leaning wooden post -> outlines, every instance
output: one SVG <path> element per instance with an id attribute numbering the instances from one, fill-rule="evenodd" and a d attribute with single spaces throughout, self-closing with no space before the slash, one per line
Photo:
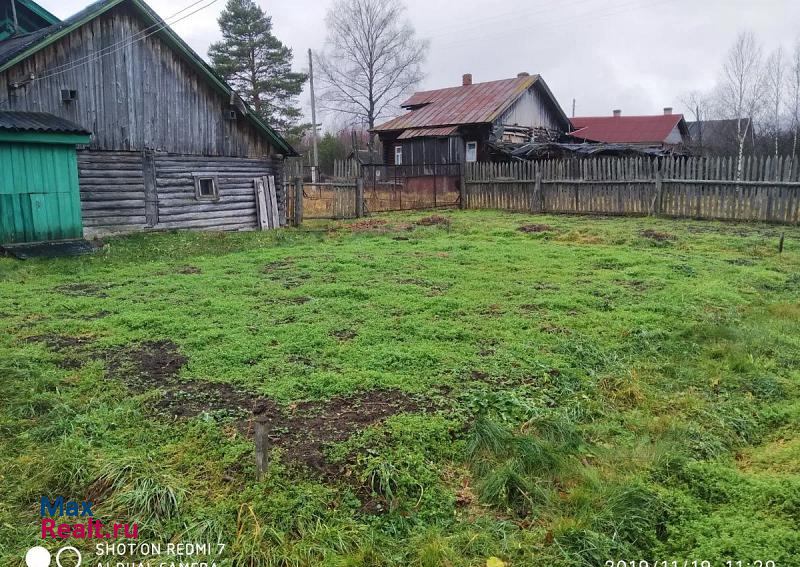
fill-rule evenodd
<path id="1" fill-rule="evenodd" d="M 261 480 L 268 464 L 267 456 L 269 451 L 267 434 L 268 428 L 263 417 L 256 417 L 254 421 L 254 431 L 255 451 L 256 471 L 257 481 Z"/>
<path id="2" fill-rule="evenodd" d="M 303 181 L 300 177 L 296 177 L 294 183 L 295 198 L 294 209 L 294 226 L 301 226 L 303 219 Z"/>
<path id="3" fill-rule="evenodd" d="M 466 178 L 466 167 L 467 167 L 466 163 L 461 165 L 460 172 L 460 183 L 459 190 L 460 194 L 459 199 L 459 208 L 463 210 L 467 208 L 467 201 Z"/>
<path id="4" fill-rule="evenodd" d="M 364 179 L 361 177 L 356 178 L 355 193 L 355 213 L 357 218 L 364 217 Z"/>
<path id="5" fill-rule="evenodd" d="M 663 187 L 663 182 L 661 169 L 660 167 L 656 170 L 655 185 L 655 194 L 653 204 L 651 208 L 651 216 L 656 216 L 661 215 L 662 211 Z"/>
<path id="6" fill-rule="evenodd" d="M 785 233 L 782 232 L 780 237 L 778 250 L 779 254 L 782 254 L 784 250 L 785 237 Z"/>

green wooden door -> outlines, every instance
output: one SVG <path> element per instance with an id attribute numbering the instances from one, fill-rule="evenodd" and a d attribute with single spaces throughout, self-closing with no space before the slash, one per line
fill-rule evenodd
<path id="1" fill-rule="evenodd" d="M 81 215 L 76 152 L 73 145 L 0 142 L 0 243 L 32 242 L 80 238 L 83 232 Z"/>

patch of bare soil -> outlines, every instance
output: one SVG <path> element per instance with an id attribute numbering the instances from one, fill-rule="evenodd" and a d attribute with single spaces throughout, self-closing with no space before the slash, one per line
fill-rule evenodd
<path id="1" fill-rule="evenodd" d="M 756 264 L 756 260 L 747 258 L 737 258 L 733 259 L 729 259 L 725 261 L 731 265 L 738 266 L 752 266 Z"/>
<path id="2" fill-rule="evenodd" d="M 56 287 L 55 290 L 62 294 L 72 296 L 85 297 L 106 298 L 109 296 L 103 291 L 110 287 L 97 284 L 87 283 L 83 284 L 79 284 L 69 284 Z"/>
<path id="3" fill-rule="evenodd" d="M 326 445 L 347 440 L 354 433 L 369 426 L 374 425 L 395 414 L 419 411 L 420 405 L 406 394 L 395 390 L 372 390 L 358 395 L 346 397 L 336 397 L 324 402 L 307 402 L 291 406 L 286 411 L 268 400 L 256 409 L 256 420 L 266 425 L 268 437 L 273 444 L 284 449 L 288 461 L 305 465 L 332 480 L 338 477 L 345 465 L 335 466 L 326 461 L 324 451 Z"/>
<path id="4" fill-rule="evenodd" d="M 344 227 L 352 233 L 367 232 L 386 227 L 388 223 L 385 219 L 366 219 L 348 224 Z"/>
<path id="5" fill-rule="evenodd" d="M 552 226 L 545 224 L 527 224 L 519 227 L 518 231 L 525 233 L 533 233 L 554 232 L 555 230 Z"/>
<path id="6" fill-rule="evenodd" d="M 264 266 L 263 272 L 269 280 L 282 284 L 285 289 L 290 289 L 298 287 L 304 284 L 307 280 L 311 279 L 311 275 L 305 272 L 300 272 L 296 267 L 293 258 L 286 258 L 283 260 L 274 261 Z"/>
<path id="7" fill-rule="evenodd" d="M 198 267 L 194 266 L 185 266 L 177 271 L 177 273 L 187 275 L 201 274 L 202 270 Z"/>
<path id="8" fill-rule="evenodd" d="M 358 336 L 356 331 L 351 329 L 342 329 L 331 332 L 332 336 L 341 342 L 349 341 L 354 339 Z"/>
<path id="9" fill-rule="evenodd" d="M 143 342 L 136 345 L 103 351 L 98 356 L 106 361 L 109 373 L 113 377 L 121 378 L 133 392 L 142 392 L 170 385 L 174 383 L 181 369 L 187 361 L 186 357 L 180 353 L 177 345 L 169 340 Z"/>
<path id="10" fill-rule="evenodd" d="M 294 265 L 294 258 L 288 257 L 281 260 L 277 260 L 269 263 L 265 265 L 264 270 L 265 273 L 273 273 L 271 272 L 286 270 L 292 268 Z"/>
<path id="11" fill-rule="evenodd" d="M 228 384 L 178 379 L 179 373 L 187 361 L 176 344 L 168 340 L 150 341 L 128 346 L 102 350 L 90 350 L 92 338 L 43 335 L 27 339 L 32 342 L 43 342 L 56 352 L 82 354 L 84 359 L 75 361 L 78 365 L 88 359 L 106 361 L 109 378 L 121 380 L 135 394 L 160 389 L 164 394 L 153 406 L 159 415 L 173 419 L 187 419 L 205 412 L 235 418 L 234 427 L 246 435 L 253 436 L 253 418 L 267 425 L 268 437 L 274 445 L 283 448 L 289 462 L 306 466 L 331 480 L 338 477 L 344 465 L 335 466 L 325 461 L 324 449 L 327 444 L 347 440 L 352 434 L 398 413 L 419 411 L 419 403 L 406 394 L 396 390 L 375 390 L 352 396 L 339 396 L 323 402 L 304 402 L 284 408 L 268 398 L 238 389 Z M 298 356 L 291 361 L 298 364 L 314 364 L 310 359 Z"/>
<path id="12" fill-rule="evenodd" d="M 640 236 L 659 242 L 663 242 L 668 241 L 675 240 L 676 237 L 670 233 L 657 231 L 653 229 L 647 229 L 640 232 Z"/>
<path id="13" fill-rule="evenodd" d="M 438 215 L 433 215 L 418 220 L 415 224 L 422 226 L 450 226 L 452 222 L 450 218 Z"/>
<path id="14" fill-rule="evenodd" d="M 88 346 L 94 342 L 94 338 L 90 337 L 74 337 L 55 334 L 55 332 L 50 334 L 38 335 L 25 338 L 25 342 L 32 343 L 43 343 L 51 350 L 63 356 L 60 361 L 56 365 L 62 369 L 73 370 L 80 368 L 84 363 L 83 356 Z"/>
<path id="15" fill-rule="evenodd" d="M 80 317 L 81 320 L 89 321 L 102 319 L 112 315 L 112 312 L 104 310 L 98 312 L 93 314 L 88 314 Z"/>

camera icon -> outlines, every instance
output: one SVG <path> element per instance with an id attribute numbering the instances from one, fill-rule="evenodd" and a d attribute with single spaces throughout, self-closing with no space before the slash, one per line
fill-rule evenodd
<path id="1" fill-rule="evenodd" d="M 41 546 L 37 546 L 28 550 L 25 556 L 25 562 L 28 567 L 50 567 L 52 558 L 51 553 L 45 548 Z M 71 546 L 67 546 L 59 549 L 55 557 L 56 567 L 67 567 L 61 563 L 61 557 L 64 552 L 69 552 L 69 554 L 74 556 L 76 563 L 68 563 L 68 567 L 80 567 L 82 560 L 82 556 L 79 550 Z"/>

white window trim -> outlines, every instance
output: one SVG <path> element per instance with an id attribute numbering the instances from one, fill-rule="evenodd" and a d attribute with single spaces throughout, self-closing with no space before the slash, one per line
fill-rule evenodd
<path id="1" fill-rule="evenodd" d="M 465 148 L 465 162 L 477 162 L 477 151 L 478 145 L 477 141 L 467 141 Z M 474 159 L 469 159 L 470 155 L 470 146 L 474 146 Z"/>
<path id="2" fill-rule="evenodd" d="M 219 201 L 219 186 L 218 175 L 214 174 L 198 174 L 194 174 L 195 192 L 196 201 L 209 201 L 214 202 Z M 213 189 L 213 195 L 202 195 L 200 190 L 201 186 L 201 180 L 211 180 Z"/>
<path id="3" fill-rule="evenodd" d="M 402 145 L 397 145 L 394 147 L 395 165 L 403 165 L 403 149 Z M 399 161 L 398 159 L 399 156 Z"/>

